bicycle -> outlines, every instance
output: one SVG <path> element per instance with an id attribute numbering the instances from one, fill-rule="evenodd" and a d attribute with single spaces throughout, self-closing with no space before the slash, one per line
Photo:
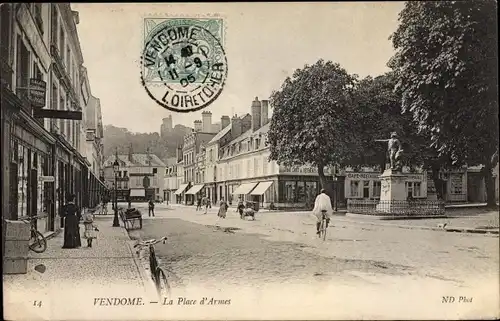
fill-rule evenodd
<path id="1" fill-rule="evenodd" d="M 33 223 L 33 218 L 29 218 L 31 219 L 23 219 L 22 221 L 30 224 L 30 232 L 29 249 L 36 253 L 42 253 L 46 250 L 47 246 L 47 241 L 43 234 L 37 230 L 36 229 L 34 224 Z"/>
<path id="2" fill-rule="evenodd" d="M 147 247 L 149 248 L 149 265 L 152 278 L 156 286 L 157 292 L 160 298 L 165 297 L 169 297 L 171 293 L 171 288 L 167 278 L 164 271 L 159 265 L 158 260 L 155 254 L 154 245 L 161 242 L 166 243 L 167 237 L 163 237 L 158 240 L 153 239 L 146 241 L 142 241 L 133 246 L 136 248 Z"/>
<path id="3" fill-rule="evenodd" d="M 320 228 L 320 233 L 319 237 L 323 239 L 324 242 L 326 240 L 327 228 L 327 211 L 323 210 L 322 211 L 322 216 Z"/>

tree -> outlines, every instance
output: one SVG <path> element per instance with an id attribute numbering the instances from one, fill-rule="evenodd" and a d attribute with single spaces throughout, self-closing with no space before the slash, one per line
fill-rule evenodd
<path id="1" fill-rule="evenodd" d="M 495 205 L 494 184 L 491 170 L 496 165 L 498 152 L 498 119 L 497 64 L 498 50 L 496 24 L 496 2 L 492 0 L 468 1 L 407 2 L 399 17 L 400 25 L 391 38 L 396 52 L 389 64 L 398 77 L 397 89 L 402 95 L 402 111 L 411 113 L 418 124 L 419 131 L 430 137 L 430 145 L 437 153 L 438 157 L 451 157 L 453 164 L 483 165 L 488 204 Z"/>
<path id="2" fill-rule="evenodd" d="M 308 164 L 317 167 L 319 175 L 321 186 L 331 192 L 330 188 L 327 184 L 324 172 L 324 166 L 345 163 L 352 153 L 357 153 L 360 147 L 354 125 L 352 96 L 356 78 L 350 75 L 337 63 L 320 61 L 311 66 L 306 65 L 303 69 L 296 70 L 291 78 L 286 79 L 279 90 L 272 93 L 271 98 L 273 113 L 268 134 L 268 142 L 270 146 L 270 159 L 287 166 Z"/>

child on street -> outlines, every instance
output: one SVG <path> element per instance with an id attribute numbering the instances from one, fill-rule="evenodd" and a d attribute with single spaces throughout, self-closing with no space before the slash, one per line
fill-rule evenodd
<path id="1" fill-rule="evenodd" d="M 90 210 L 86 209 L 84 209 L 83 221 L 85 229 L 84 234 L 84 238 L 86 238 L 88 247 L 92 247 L 92 240 L 96 238 L 97 238 L 96 231 L 98 231 L 97 227 L 94 223 L 94 215 Z"/>

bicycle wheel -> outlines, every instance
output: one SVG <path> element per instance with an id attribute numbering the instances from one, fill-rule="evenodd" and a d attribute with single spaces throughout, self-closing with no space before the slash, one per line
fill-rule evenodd
<path id="1" fill-rule="evenodd" d="M 327 220 L 323 219 L 321 225 L 321 238 L 322 238 L 324 242 L 326 238 L 327 227 L 326 229 L 326 221 Z"/>
<path id="2" fill-rule="evenodd" d="M 164 272 L 161 268 L 158 267 L 155 274 L 155 281 L 158 294 L 160 298 L 170 297 L 171 292 L 171 288 L 169 284 L 168 280 Z"/>
<path id="3" fill-rule="evenodd" d="M 38 231 L 33 231 L 31 235 L 29 249 L 37 253 L 41 253 L 45 251 L 47 247 L 47 242 L 44 236 Z"/>

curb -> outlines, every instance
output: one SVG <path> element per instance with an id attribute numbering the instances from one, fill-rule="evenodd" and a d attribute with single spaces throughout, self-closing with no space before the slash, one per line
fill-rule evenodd
<path id="1" fill-rule="evenodd" d="M 131 240 L 127 242 L 127 244 L 131 254 L 138 272 L 141 278 L 146 295 L 149 301 L 157 301 L 158 297 L 155 285 L 152 279 L 151 274 L 147 272 L 145 266 L 144 259 L 141 258 L 140 253 L 137 256 L 134 249 L 135 241 Z"/>
<path id="2" fill-rule="evenodd" d="M 428 219 L 445 218 L 449 217 L 446 215 L 431 215 L 427 216 L 419 215 L 421 216 L 401 215 L 402 216 L 396 215 L 370 215 L 351 213 L 348 212 L 344 215 L 348 217 L 359 218 L 363 218 L 373 220 L 394 220 L 415 219 Z"/>

